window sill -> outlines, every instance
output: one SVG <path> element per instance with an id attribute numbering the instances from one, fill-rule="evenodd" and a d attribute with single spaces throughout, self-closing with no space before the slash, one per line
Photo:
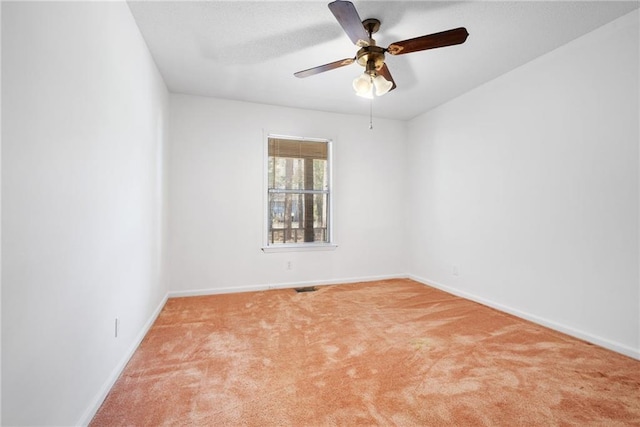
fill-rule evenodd
<path id="1" fill-rule="evenodd" d="M 286 244 L 262 247 L 262 251 L 266 253 L 291 252 L 321 251 L 331 251 L 336 249 L 337 245 L 332 243 L 328 243 L 316 244 L 311 243 L 309 244 Z"/>

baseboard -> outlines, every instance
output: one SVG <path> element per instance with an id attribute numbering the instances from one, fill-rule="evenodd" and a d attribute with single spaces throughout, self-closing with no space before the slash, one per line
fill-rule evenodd
<path id="1" fill-rule="evenodd" d="M 412 275 L 408 275 L 409 278 L 425 285 L 440 289 L 451 294 L 476 302 L 543 326 L 602 347 L 635 359 L 640 360 L 640 349 L 635 349 L 577 329 L 528 313 L 514 309 L 476 295 L 468 293 L 434 281 Z"/>
<path id="2" fill-rule="evenodd" d="M 76 425 L 81 426 L 87 426 L 91 421 L 97 412 L 107 396 L 109 392 L 146 335 L 157 318 L 168 299 L 168 293 L 162 300 L 143 327 L 130 347 L 116 367 L 113 370 L 111 374 L 80 419 Z"/>
<path id="3" fill-rule="evenodd" d="M 243 286 L 202 289 L 181 291 L 173 291 L 169 292 L 168 298 L 181 297 L 212 295 L 230 293 L 235 293 L 261 291 L 277 289 L 286 289 L 299 287 L 344 284 L 404 278 L 410 277 L 405 274 L 396 274 L 394 275 L 369 276 L 336 279 L 305 281 L 287 282 L 276 284 L 263 284 Z"/>

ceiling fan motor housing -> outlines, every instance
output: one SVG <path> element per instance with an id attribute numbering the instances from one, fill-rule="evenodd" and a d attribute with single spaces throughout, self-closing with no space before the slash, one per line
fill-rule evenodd
<path id="1" fill-rule="evenodd" d="M 361 66 L 365 67 L 367 73 L 373 73 L 381 69 L 384 64 L 385 57 L 383 48 L 379 47 L 372 43 L 372 45 L 361 48 L 357 53 L 357 61 Z"/>
<path id="2" fill-rule="evenodd" d="M 384 49 L 377 46 L 375 40 L 370 36 L 379 30 L 380 26 L 380 20 L 373 18 L 369 18 L 362 21 L 363 26 L 369 34 L 369 38 L 368 45 L 363 46 L 357 53 L 356 56 L 357 61 L 361 66 L 365 67 L 365 72 L 375 77 L 376 72 L 384 65 Z"/>

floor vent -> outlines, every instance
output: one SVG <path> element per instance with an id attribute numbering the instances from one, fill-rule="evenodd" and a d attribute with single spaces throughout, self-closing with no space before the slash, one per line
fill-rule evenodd
<path id="1" fill-rule="evenodd" d="M 298 293 L 309 292 L 313 292 L 317 290 L 315 286 L 310 286 L 308 287 L 303 287 L 295 288 L 295 291 Z"/>

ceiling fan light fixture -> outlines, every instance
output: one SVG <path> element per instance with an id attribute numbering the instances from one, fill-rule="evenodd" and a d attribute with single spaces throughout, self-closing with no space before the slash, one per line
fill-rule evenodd
<path id="1" fill-rule="evenodd" d="M 382 75 L 378 74 L 373 80 L 373 83 L 375 87 L 375 91 L 377 96 L 381 96 L 385 94 L 390 91 L 393 86 L 393 83 L 385 79 Z"/>
<path id="2" fill-rule="evenodd" d="M 469 35 L 465 27 L 461 27 L 391 43 L 387 48 L 378 46 L 372 35 L 380 29 L 380 20 L 373 18 L 369 18 L 362 21 L 353 3 L 348 0 L 335 0 L 328 4 L 329 9 L 352 42 L 359 47 L 355 57 L 340 60 L 294 73 L 294 76 L 301 78 L 306 77 L 342 67 L 356 62 L 365 68 L 365 75 L 357 77 L 353 82 L 353 87 L 358 95 L 370 98 L 374 95 L 381 96 L 397 87 L 391 74 L 385 62 L 385 54 L 396 56 L 416 52 L 456 45 L 464 43 Z"/>
<path id="3" fill-rule="evenodd" d="M 362 97 L 371 99 L 373 96 L 373 84 L 371 76 L 367 73 L 363 73 L 357 77 L 353 80 L 353 87 L 357 95 Z"/>
<path id="4" fill-rule="evenodd" d="M 376 96 L 381 96 L 390 91 L 393 86 L 393 83 L 387 80 L 380 74 L 373 76 L 367 72 L 364 73 L 355 78 L 353 82 L 353 87 L 357 95 L 369 99 L 373 99 L 375 93 Z"/>

